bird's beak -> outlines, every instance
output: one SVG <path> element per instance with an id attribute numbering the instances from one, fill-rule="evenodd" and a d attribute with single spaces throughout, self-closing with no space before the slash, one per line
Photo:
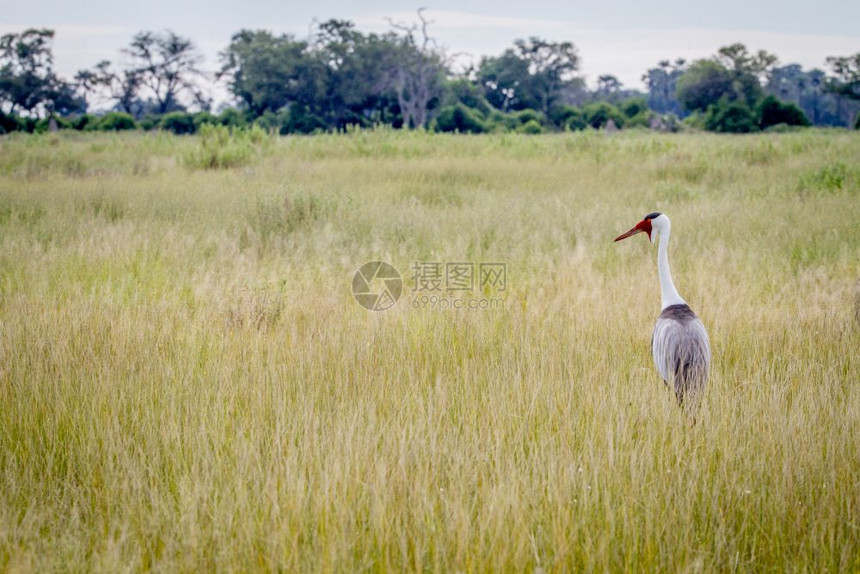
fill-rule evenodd
<path id="1" fill-rule="evenodd" d="M 616 242 L 627 238 L 634 235 L 646 231 L 638 226 L 640 225 L 638 223 L 635 227 L 617 237 L 614 241 Z"/>

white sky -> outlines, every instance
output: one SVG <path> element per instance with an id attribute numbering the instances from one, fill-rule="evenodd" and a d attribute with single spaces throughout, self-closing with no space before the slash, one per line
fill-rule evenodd
<path id="1" fill-rule="evenodd" d="M 463 53 L 465 58 L 499 54 L 516 39 L 535 35 L 553 41 L 572 41 L 579 49 L 581 73 L 592 87 L 600 74 L 614 74 L 627 88 L 642 88 L 641 75 L 660 60 L 682 57 L 691 60 L 712 55 L 721 46 L 740 41 L 752 50 L 765 49 L 778 55 L 782 64 L 798 63 L 807 68 L 824 68 L 827 55 L 849 55 L 860 51 L 860 1 L 839 0 L 799 1 L 724 0 L 720 2 L 696 2 L 692 0 L 667 0 L 652 7 L 640 0 L 616 0 L 612 2 L 567 2 L 536 0 L 509 5 L 483 3 L 471 0 L 424 2 L 412 6 L 392 0 L 324 0 L 297 2 L 290 0 L 212 0 L 206 1 L 150 0 L 132 3 L 118 0 L 86 0 L 78 3 L 67 0 L 0 0 L 0 33 L 20 31 L 28 27 L 48 27 L 57 30 L 54 44 L 55 68 L 69 78 L 79 69 L 91 67 L 101 59 L 119 60 L 119 52 L 137 31 L 170 29 L 193 40 L 205 56 L 204 68 L 215 70 L 218 66 L 217 54 L 229 43 L 231 35 L 242 28 L 263 29 L 306 37 L 312 21 L 334 18 L 353 20 L 363 32 L 388 30 L 387 16 L 399 21 L 415 20 L 415 9 L 425 5 L 431 33 L 450 53 Z"/>

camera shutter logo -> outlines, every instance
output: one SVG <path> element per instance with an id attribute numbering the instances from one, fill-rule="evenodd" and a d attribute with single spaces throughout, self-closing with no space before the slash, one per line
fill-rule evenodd
<path id="1" fill-rule="evenodd" d="M 384 311 L 394 306 L 402 294 L 402 279 L 397 269 L 388 263 L 381 261 L 371 261 L 361 266 L 355 273 L 352 283 L 352 291 L 355 299 L 363 307 L 372 311 Z"/>

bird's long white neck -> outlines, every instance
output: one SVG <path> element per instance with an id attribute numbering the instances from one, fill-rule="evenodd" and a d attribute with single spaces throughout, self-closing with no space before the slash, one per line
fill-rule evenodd
<path id="1" fill-rule="evenodd" d="M 686 303 L 676 289 L 671 276 L 668 259 L 668 246 L 670 234 L 670 226 L 668 222 L 659 230 L 658 257 L 658 272 L 661 290 L 661 310 L 669 306 Z"/>

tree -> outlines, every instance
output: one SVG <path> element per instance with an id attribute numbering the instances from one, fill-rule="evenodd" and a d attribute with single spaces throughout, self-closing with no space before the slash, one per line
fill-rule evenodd
<path id="1" fill-rule="evenodd" d="M 400 34 L 392 38 L 396 51 L 390 65 L 390 85 L 396 93 L 404 127 L 417 128 L 426 126 L 431 102 L 441 96 L 447 65 L 444 53 L 429 36 L 427 30 L 430 23 L 423 15 L 424 9 L 418 9 L 419 24 L 408 24 L 389 22 Z M 420 27 L 421 38 L 415 36 Z"/>
<path id="2" fill-rule="evenodd" d="M 712 60 L 698 60 L 691 65 L 677 81 L 676 96 L 681 105 L 688 111 L 705 111 L 721 99 L 730 95 L 733 91 L 731 76 L 726 68 L 719 63 Z"/>
<path id="3" fill-rule="evenodd" d="M 324 68 L 323 92 L 315 106 L 332 127 L 340 129 L 350 124 L 366 125 L 395 119 L 397 105 L 397 98 L 392 87 L 391 72 L 399 49 L 396 35 L 390 33 L 385 35 L 365 34 L 356 31 L 353 22 L 332 19 L 319 25 L 311 47 Z"/>
<path id="4" fill-rule="evenodd" d="M 136 69 L 130 69 L 115 71 L 111 68 L 111 61 L 104 60 L 98 63 L 93 70 L 80 70 L 76 76 L 76 80 L 83 91 L 89 95 L 98 95 L 104 93 L 107 99 L 115 102 L 115 108 L 123 112 L 138 117 L 142 114 L 142 106 L 138 96 L 143 85 L 141 72 Z"/>
<path id="5" fill-rule="evenodd" d="M 139 118 L 147 113 L 163 114 L 172 111 L 181 111 L 185 109 L 182 100 L 188 99 L 206 111 L 211 103 L 197 82 L 206 76 L 198 67 L 202 59 L 192 41 L 168 30 L 160 34 L 148 31 L 140 32 L 133 37 L 128 47 L 121 51 L 129 61 L 123 69 L 115 70 L 110 60 L 103 60 L 90 70 L 80 70 L 75 78 L 82 91 L 90 96 L 101 97 L 114 102 L 114 108 Z"/>
<path id="6" fill-rule="evenodd" d="M 168 30 L 161 34 L 148 31 L 141 32 L 134 36 L 130 45 L 122 51 L 131 59 L 130 75 L 142 86 L 147 88 L 157 104 L 157 113 L 162 114 L 170 111 L 184 109 L 179 100 L 182 94 L 188 95 L 203 109 L 208 109 L 209 101 L 196 82 L 204 75 L 198 66 L 202 59 L 192 41 Z"/>
<path id="7" fill-rule="evenodd" d="M 528 41 L 518 40 L 499 57 L 483 57 L 478 70 L 478 82 L 484 88 L 486 99 L 497 108 L 508 111 L 530 108 L 548 113 L 556 103 L 564 103 L 566 92 L 575 90 L 583 82 L 573 74 L 578 70 L 578 55 L 575 46 L 571 42 L 553 43 L 532 36 Z"/>
<path id="8" fill-rule="evenodd" d="M 737 75 L 742 75 L 749 74 L 754 76 L 760 81 L 764 81 L 770 70 L 774 67 L 778 60 L 777 56 L 760 49 L 755 55 L 749 52 L 744 44 L 736 43 L 731 45 L 723 47 L 719 49 L 715 59 Z"/>
<path id="9" fill-rule="evenodd" d="M 686 69 L 686 60 L 679 58 L 673 64 L 668 60 L 660 61 L 657 67 L 650 69 L 642 76 L 642 81 L 648 86 L 648 106 L 657 113 L 664 114 L 673 113 L 679 116 L 683 115 L 683 109 L 675 96 L 676 92 L 677 82 Z"/>
<path id="10" fill-rule="evenodd" d="M 443 106 L 453 106 L 458 104 L 462 104 L 469 108 L 477 110 L 483 114 L 488 114 L 494 109 L 486 99 L 481 88 L 467 77 L 455 77 L 450 79 L 445 83 L 443 97 Z"/>
<path id="11" fill-rule="evenodd" d="M 230 45 L 220 55 L 222 66 L 218 78 L 228 78 L 228 86 L 233 95 L 256 117 L 268 111 L 275 112 L 293 102 L 305 105 L 315 103 L 321 90 L 322 69 L 319 62 L 313 58 L 307 42 L 297 40 L 287 34 L 276 36 L 267 31 L 241 30 L 232 37 Z"/>
<path id="12" fill-rule="evenodd" d="M 60 79 L 53 70 L 53 56 L 51 44 L 55 31 L 47 29 L 29 29 L 19 34 L 7 34 L 0 37 L 0 105 L 6 105 L 11 115 L 20 111 L 36 115 L 43 111 L 50 115 L 57 111 L 64 113 L 71 113 L 77 111 L 86 111 L 85 102 L 75 94 L 75 87 Z"/>
<path id="13" fill-rule="evenodd" d="M 716 55 L 710 60 L 699 60 L 693 63 L 678 80 L 676 90 L 676 97 L 686 110 L 703 112 L 708 111 L 710 120 L 705 123 L 711 125 L 719 125 L 722 132 L 726 126 L 745 126 L 745 119 L 741 121 L 737 106 L 728 106 L 735 103 L 746 108 L 751 117 L 755 108 L 763 96 L 761 84 L 762 78 L 767 77 L 777 61 L 777 57 L 762 50 L 752 55 L 743 44 L 737 43 L 719 49 Z M 717 108 L 711 113 L 711 107 Z"/>
<path id="14" fill-rule="evenodd" d="M 842 57 L 828 57 L 827 62 L 830 66 L 835 77 L 830 79 L 827 85 L 829 90 L 844 97 L 855 100 L 860 100 L 860 51 L 852 56 Z"/>
<path id="15" fill-rule="evenodd" d="M 848 99 L 832 89 L 834 78 L 828 78 L 826 73 L 820 69 L 804 70 L 800 65 L 792 64 L 772 69 L 765 91 L 781 100 L 798 104 L 813 125 L 840 126 L 850 126 L 852 119 L 860 110 L 860 101 Z"/>
<path id="16" fill-rule="evenodd" d="M 608 102 L 614 105 L 618 103 L 621 99 L 622 83 L 613 75 L 606 74 L 598 76 L 598 83 L 595 93 L 596 99 Z"/>

